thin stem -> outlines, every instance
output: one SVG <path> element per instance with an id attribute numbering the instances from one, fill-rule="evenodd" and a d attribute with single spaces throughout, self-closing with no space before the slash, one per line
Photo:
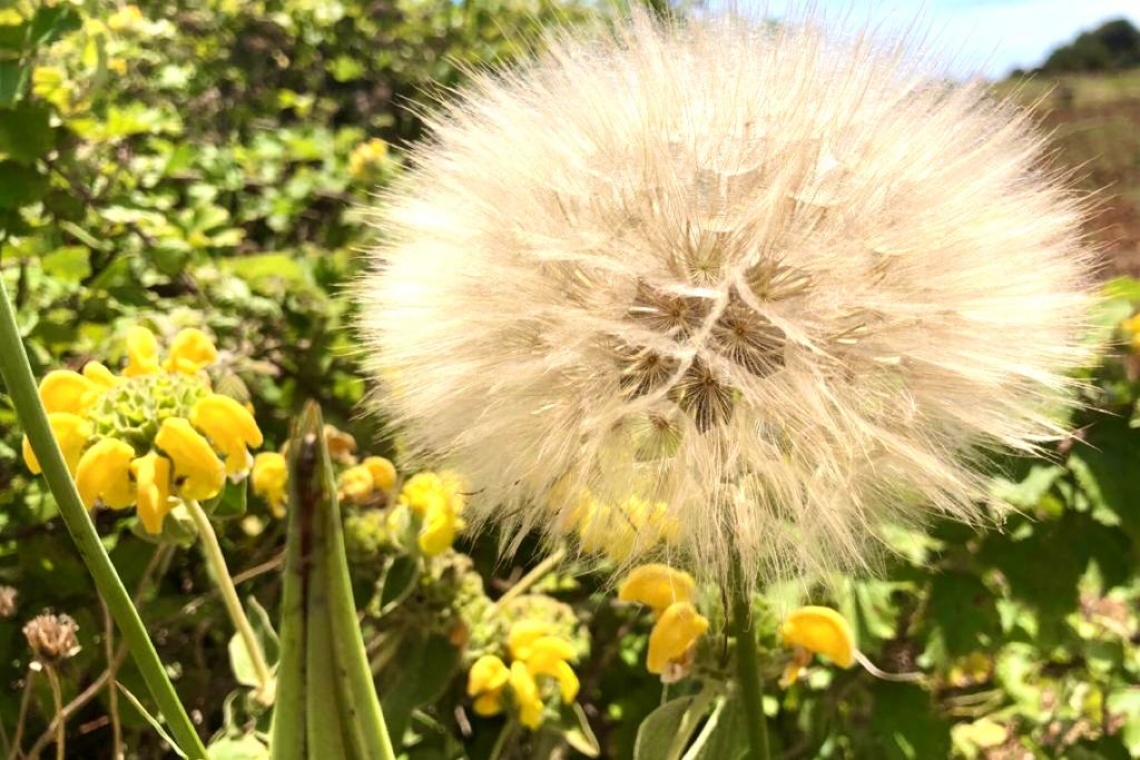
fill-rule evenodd
<path id="1" fill-rule="evenodd" d="M 61 688 L 54 665 L 45 665 L 45 673 L 48 679 L 52 694 L 57 726 L 56 733 L 56 760 L 65 760 L 66 754 L 65 746 L 66 736 L 66 722 L 63 718 L 63 704 Z"/>
<path id="2" fill-rule="evenodd" d="M 770 760 L 767 723 L 763 707 L 763 688 L 759 667 L 756 636 L 753 626 L 751 602 L 742 580 L 738 575 L 731 583 L 731 612 L 730 619 L 731 631 L 736 641 L 736 655 L 737 675 L 746 718 L 744 722 L 748 734 L 751 760 Z"/>
<path id="3" fill-rule="evenodd" d="M 108 708 L 112 731 L 112 760 L 122 760 L 123 754 L 122 733 L 118 705 L 118 689 L 110 689 L 108 693 Z M 109 682 L 114 682 L 117 678 L 118 665 L 115 654 L 113 620 L 105 603 L 100 600 L 104 619 L 104 646 L 108 664 L 107 674 Z M 61 715 L 61 722 L 65 718 Z"/>
<path id="4" fill-rule="evenodd" d="M 109 607 L 147 686 L 183 751 L 191 758 L 206 758 L 206 750 L 174 688 L 141 619 L 112 563 L 84 506 L 54 436 L 38 394 L 36 384 L 4 284 L 0 278 L 0 373 L 52 493 L 56 500 L 60 514 L 101 596 Z"/>
<path id="5" fill-rule="evenodd" d="M 495 612 L 501 610 L 504 605 L 525 592 L 551 572 L 562 560 L 566 554 L 566 548 L 560 548 L 537 565 L 510 588 L 491 606 L 490 611 Z"/>
<path id="6" fill-rule="evenodd" d="M 33 679 L 36 671 L 29 668 L 19 708 L 17 723 L 10 753 L 8 755 L 8 760 L 15 760 L 24 756 L 21 747 L 30 701 Z"/>
<path id="7" fill-rule="evenodd" d="M 202 552 L 216 582 L 226 609 L 247 650 L 259 684 L 254 697 L 264 704 L 272 704 L 274 697 L 274 679 L 254 630 L 244 610 L 228 569 L 224 555 L 209 517 L 196 501 L 190 500 L 185 504 L 198 530 Z"/>

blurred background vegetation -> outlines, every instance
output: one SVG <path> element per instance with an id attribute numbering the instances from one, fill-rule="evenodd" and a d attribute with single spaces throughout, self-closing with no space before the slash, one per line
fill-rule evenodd
<path id="1" fill-rule="evenodd" d="M 611 12 L 595 4 L 541 0 L 158 0 L 127 4 L 17 0 L 0 7 L 0 272 L 14 297 L 37 374 L 95 358 L 117 364 L 124 328 L 141 321 L 167 337 L 184 325 L 207 327 L 223 350 L 219 382 L 248 397 L 273 449 L 306 398 L 319 398 L 328 419 L 374 453 L 387 454 L 379 420 L 358 414 L 365 388 L 346 290 L 374 233 L 367 224 L 372 194 L 402 172 L 406 151 L 424 134 L 423 109 L 477 66 L 507 64 L 525 51 L 541 28 Z M 1095 321 L 1096 336 L 1112 345 L 1102 365 L 1088 369 L 1087 405 L 1073 421 L 1080 434 L 1048 461 L 995 461 L 995 488 L 1021 510 L 1000 532 L 946 524 L 892 538 L 897 550 L 879 578 L 821 582 L 815 600 L 836 605 L 855 623 L 861 649 L 888 672 L 927 671 L 922 685 L 882 682 L 861 671 L 814 670 L 806 681 L 769 697 L 777 741 L 786 758 L 1123 758 L 1140 756 L 1140 435 L 1136 406 L 1140 380 L 1140 339 L 1119 326 L 1140 306 L 1140 282 L 1116 278 Z M 9 397 L 0 394 L 0 582 L 18 592 L 10 605 L 0 592 L 0 722 L 8 736 L 22 722 L 26 749 L 45 732 L 54 713 L 47 685 L 38 683 L 20 720 L 30 655 L 20 628 L 45 608 L 77 619 L 82 650 L 62 667 L 64 699 L 77 705 L 68 715 L 69 757 L 110 758 L 106 625 L 98 600 L 46 491 L 19 461 L 20 434 Z M 1101 191 L 1100 210 L 1087 232 L 1103 251 L 1105 279 L 1140 272 L 1140 34 L 1126 20 L 1082 34 L 1031 72 L 994 86 L 1037 110 L 1063 165 L 1073 167 L 1084 189 Z M 261 758 L 259 717 L 244 711 L 227 652 L 230 630 L 195 551 L 159 551 L 134 531 L 132 514 L 102 512 L 95 517 L 128 587 L 140 585 L 143 611 L 180 691 L 207 734 L 221 726 L 218 758 Z M 579 700 L 604 758 L 632 758 L 639 723 L 662 702 L 662 685 L 644 669 L 647 620 L 615 604 L 604 577 L 564 568 L 541 585 L 546 594 L 570 605 L 589 640 Z M 435 636 L 376 659 L 380 693 L 396 715 L 409 758 L 488 757 L 496 723 L 465 712 L 462 637 Z M 245 592 L 275 610 L 283 527 L 264 504 L 251 499 L 248 512 L 228 523 L 223 542 Z M 372 605 L 383 559 L 369 542 L 367 518 L 349 521 L 366 638 L 381 643 L 389 626 Z M 512 563 L 497 563 L 494 535 L 460 543 L 487 594 L 496 598 L 539 559 L 528 545 Z M 162 744 L 137 714 L 124 707 L 117 714 L 132 757 L 164 757 Z M 459 614 L 471 589 L 455 582 L 410 619 Z M 141 696 L 139 678 L 126 661 L 116 676 Z M 552 752 L 589 752 L 589 741 Z"/>

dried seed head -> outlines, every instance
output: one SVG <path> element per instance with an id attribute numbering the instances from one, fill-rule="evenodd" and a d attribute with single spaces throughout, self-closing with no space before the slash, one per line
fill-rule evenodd
<path id="1" fill-rule="evenodd" d="M 37 662 L 43 665 L 54 665 L 73 656 L 79 652 L 80 648 L 76 635 L 79 626 L 69 615 L 44 612 L 33 619 L 24 626 L 23 631 Z"/>
<path id="2" fill-rule="evenodd" d="M 12 586 L 0 586 L 0 618 L 9 619 L 13 617 L 16 613 L 18 605 L 18 590 Z"/>
<path id="3" fill-rule="evenodd" d="M 985 489 L 968 464 L 977 445 L 1029 450 L 1062 431 L 1048 410 L 1067 401 L 1069 371 L 1088 358 L 1080 339 L 1089 290 L 1089 257 L 1078 232 L 1085 208 L 1042 163 L 1042 144 L 1023 113 L 992 99 L 982 83 L 948 87 L 940 73 L 910 59 L 904 45 L 830 35 L 812 23 L 761 28 L 738 18 L 712 18 L 663 27 L 640 17 L 616 32 L 557 39 L 548 54 L 509 75 L 484 77 L 434 120 L 434 139 L 416 150 L 413 168 L 387 196 L 380 220 L 384 240 L 359 291 L 373 371 L 385 383 L 375 403 L 405 430 L 411 455 L 446 460 L 474 484 L 468 515 L 519 530 L 570 531 L 594 502 L 614 511 L 630 501 L 658 504 L 678 527 L 677 540 L 660 545 L 643 530 L 628 555 L 632 563 L 656 552 L 723 582 L 741 562 L 746 580 L 866 566 L 870 541 L 884 523 L 914 521 L 933 511 L 972 520 Z"/>

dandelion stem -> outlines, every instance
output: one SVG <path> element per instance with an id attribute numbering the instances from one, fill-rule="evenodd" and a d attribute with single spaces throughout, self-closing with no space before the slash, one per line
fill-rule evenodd
<path id="1" fill-rule="evenodd" d="M 738 571 L 730 584 L 731 604 L 730 626 L 736 642 L 736 657 L 737 675 L 746 718 L 744 722 L 748 735 L 751 760 L 770 760 L 767 723 L 763 707 L 763 689 L 758 660 L 757 644 L 749 595 Z"/>
<path id="2" fill-rule="evenodd" d="M 56 731 L 56 760 L 65 760 L 66 754 L 65 744 L 66 738 L 66 723 L 63 710 L 62 692 L 58 677 L 53 665 L 47 664 L 44 669 L 47 676 L 52 694 L 57 726 Z"/>
<path id="3" fill-rule="evenodd" d="M 35 381 L 5 286 L 0 278 L 0 374 L 42 469 L 46 481 L 57 503 L 60 514 L 101 596 L 105 600 L 150 692 L 168 723 L 180 747 L 189 757 L 206 758 L 206 750 L 174 688 L 141 619 L 105 549 L 75 486 L 49 423 L 46 412 L 39 398 Z"/>
<path id="4" fill-rule="evenodd" d="M 247 650 L 259 684 L 255 694 L 256 699 L 266 705 L 272 704 L 274 699 L 274 681 L 272 673 L 265 659 L 261 645 L 245 612 L 228 569 L 223 552 L 209 517 L 195 500 L 187 500 L 187 508 L 198 530 L 202 552 L 218 587 L 225 607 Z"/>

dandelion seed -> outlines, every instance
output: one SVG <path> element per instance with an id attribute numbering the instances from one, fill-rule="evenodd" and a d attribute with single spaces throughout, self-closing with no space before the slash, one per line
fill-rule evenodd
<path id="1" fill-rule="evenodd" d="M 1063 432 L 1052 410 L 1068 401 L 1070 371 L 1088 358 L 1080 339 L 1090 291 L 1089 257 L 1078 232 L 1086 208 L 1042 162 L 1043 144 L 1024 114 L 992 98 L 982 83 L 948 87 L 940 71 L 910 57 L 903 44 L 877 46 L 868 36 L 832 36 L 810 21 L 770 29 L 733 16 L 660 25 L 640 16 L 614 32 L 556 38 L 550 52 L 506 75 L 482 77 L 434 120 L 434 138 L 414 152 L 414 168 L 389 191 L 379 220 L 384 240 L 359 291 L 373 371 L 385 383 L 375 402 L 406 434 L 409 456 L 456 468 L 473 487 L 466 519 L 563 534 L 580 520 L 581 504 L 655 503 L 678 529 L 668 544 L 639 534 L 620 553 L 628 565 L 658 557 L 708 580 L 767 580 L 868 566 L 880 525 L 940 514 L 978 520 L 984 481 L 968 466 L 980 446 L 1029 451 Z M 605 553 L 605 536 L 591 532 L 588 547 Z"/>

